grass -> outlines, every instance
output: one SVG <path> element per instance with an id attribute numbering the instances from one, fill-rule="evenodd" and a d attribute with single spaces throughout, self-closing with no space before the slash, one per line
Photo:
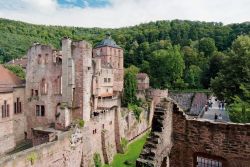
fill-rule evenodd
<path id="1" fill-rule="evenodd" d="M 104 167 L 135 167 L 136 165 L 136 160 L 139 156 L 144 145 L 146 141 L 148 134 L 147 134 L 129 144 L 127 150 L 125 154 L 121 154 L 119 153 L 114 156 L 113 162 L 109 165 L 104 165 Z M 124 162 L 130 162 L 128 163 L 124 164 L 126 163 Z"/>

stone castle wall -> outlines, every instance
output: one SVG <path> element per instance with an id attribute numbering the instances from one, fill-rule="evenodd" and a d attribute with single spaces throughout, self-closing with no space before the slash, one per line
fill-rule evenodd
<path id="1" fill-rule="evenodd" d="M 218 159 L 222 161 L 224 166 L 231 167 L 248 167 L 250 162 L 250 124 L 219 123 L 204 121 L 186 119 L 182 112 L 180 112 L 177 108 L 174 110 L 173 125 L 173 147 L 170 154 L 170 165 L 173 166 L 188 167 L 192 167 L 196 160 L 196 155 L 204 156 L 213 159 Z"/>
<path id="2" fill-rule="evenodd" d="M 16 101 L 18 97 L 21 103 L 22 112 L 17 114 L 14 114 L 13 117 L 13 129 L 15 138 L 15 142 L 18 143 L 19 143 L 25 139 L 25 132 L 27 132 L 27 120 L 25 115 L 26 111 L 26 108 L 24 103 L 25 101 L 25 88 L 21 87 L 23 88 L 15 88 L 13 93 L 14 101 Z"/>
<path id="3" fill-rule="evenodd" d="M 56 87 L 55 80 L 60 79 L 62 74 L 62 69 L 60 64 L 55 64 L 53 61 L 53 51 L 51 47 L 44 45 L 36 44 L 29 49 L 27 54 L 28 60 L 26 75 L 25 102 L 25 109 L 28 122 L 28 137 L 31 137 L 31 128 L 42 126 L 49 126 L 56 121 L 56 116 L 55 118 L 57 108 L 56 107 L 61 101 L 61 94 L 56 91 Z M 45 116 L 36 116 L 36 105 L 44 105 L 45 109 Z M 43 92 L 42 84 L 43 80 L 46 85 L 46 92 Z M 38 94 L 35 94 L 37 90 Z"/>
<path id="4" fill-rule="evenodd" d="M 217 160 L 223 163 L 223 167 L 248 167 L 250 162 L 250 124 L 244 124 L 224 123 L 204 121 L 189 118 L 179 107 L 176 103 L 171 100 L 168 100 L 161 105 L 159 109 L 156 108 L 153 120 L 151 134 L 145 145 L 140 157 L 137 161 L 137 166 L 143 166 L 156 167 L 160 166 L 165 167 L 173 166 L 184 167 L 191 167 L 196 166 L 196 155 L 210 159 Z M 168 117 L 165 115 L 170 115 L 172 112 L 172 116 Z M 166 134 L 170 134 L 170 137 L 166 137 Z M 165 105 L 170 103 L 173 106 Z M 168 124 L 167 122 L 172 122 L 172 124 Z"/>
<path id="5" fill-rule="evenodd" d="M 13 105 L 10 104 L 13 104 L 13 96 L 12 92 L 8 92 L 6 93 L 1 93 L 0 100 L 1 107 L 0 118 L 0 144 L 1 142 L 0 151 L 0 155 L 4 154 L 6 152 L 11 150 L 15 147 L 16 143 L 15 142 L 15 138 L 13 130 L 13 117 L 14 113 L 12 112 L 13 110 Z M 9 109 L 10 113 L 9 117 L 2 118 L 2 104 L 4 104 L 4 100 L 6 100 L 8 105 L 9 105 Z"/>

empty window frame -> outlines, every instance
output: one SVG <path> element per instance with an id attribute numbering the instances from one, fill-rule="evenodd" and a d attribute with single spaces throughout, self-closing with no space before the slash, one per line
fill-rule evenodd
<path id="1" fill-rule="evenodd" d="M 9 107 L 9 103 L 8 105 L 6 100 L 4 100 L 4 104 L 2 106 L 2 118 L 5 118 L 10 116 Z"/>
<path id="2" fill-rule="evenodd" d="M 22 105 L 20 101 L 20 98 L 17 98 L 16 102 L 14 102 L 14 114 L 17 114 L 22 113 Z"/>
<path id="3" fill-rule="evenodd" d="M 45 106 L 43 105 L 36 105 L 36 116 L 45 116 Z"/>
<path id="4" fill-rule="evenodd" d="M 216 159 L 209 158 L 200 156 L 197 156 L 196 159 L 196 167 L 223 167 L 223 166 L 222 162 Z"/>

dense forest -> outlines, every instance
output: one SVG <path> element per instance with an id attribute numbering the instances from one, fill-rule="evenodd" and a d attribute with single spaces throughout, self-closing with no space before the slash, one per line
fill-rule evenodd
<path id="1" fill-rule="evenodd" d="M 0 63 L 4 63 L 16 58 L 24 56 L 28 48 L 35 42 L 52 45 L 55 48 L 60 48 L 60 42 L 61 38 L 66 36 L 76 40 L 86 40 L 92 43 L 94 46 L 104 38 L 107 31 L 110 31 L 114 40 L 124 49 L 125 57 L 125 68 L 131 67 L 138 69 L 138 71 L 148 73 L 151 81 L 151 86 L 157 88 L 182 89 L 206 89 L 211 87 L 213 91 L 219 99 L 224 99 L 235 107 L 240 105 L 244 113 L 249 112 L 250 84 L 250 23 L 224 25 L 220 23 L 177 20 L 169 21 L 159 21 L 142 24 L 136 26 L 114 29 L 89 28 L 36 25 L 15 21 L 0 19 Z M 236 121 L 241 122 L 250 121 L 250 114 L 248 116 Z"/>

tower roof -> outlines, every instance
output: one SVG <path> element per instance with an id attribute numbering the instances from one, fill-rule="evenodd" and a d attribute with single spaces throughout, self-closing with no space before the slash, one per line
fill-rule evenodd
<path id="1" fill-rule="evenodd" d="M 103 47 L 108 46 L 116 48 L 122 48 L 120 46 L 116 44 L 116 43 L 111 37 L 111 36 L 110 32 L 107 32 L 106 34 L 106 38 L 101 41 L 95 48 Z"/>

